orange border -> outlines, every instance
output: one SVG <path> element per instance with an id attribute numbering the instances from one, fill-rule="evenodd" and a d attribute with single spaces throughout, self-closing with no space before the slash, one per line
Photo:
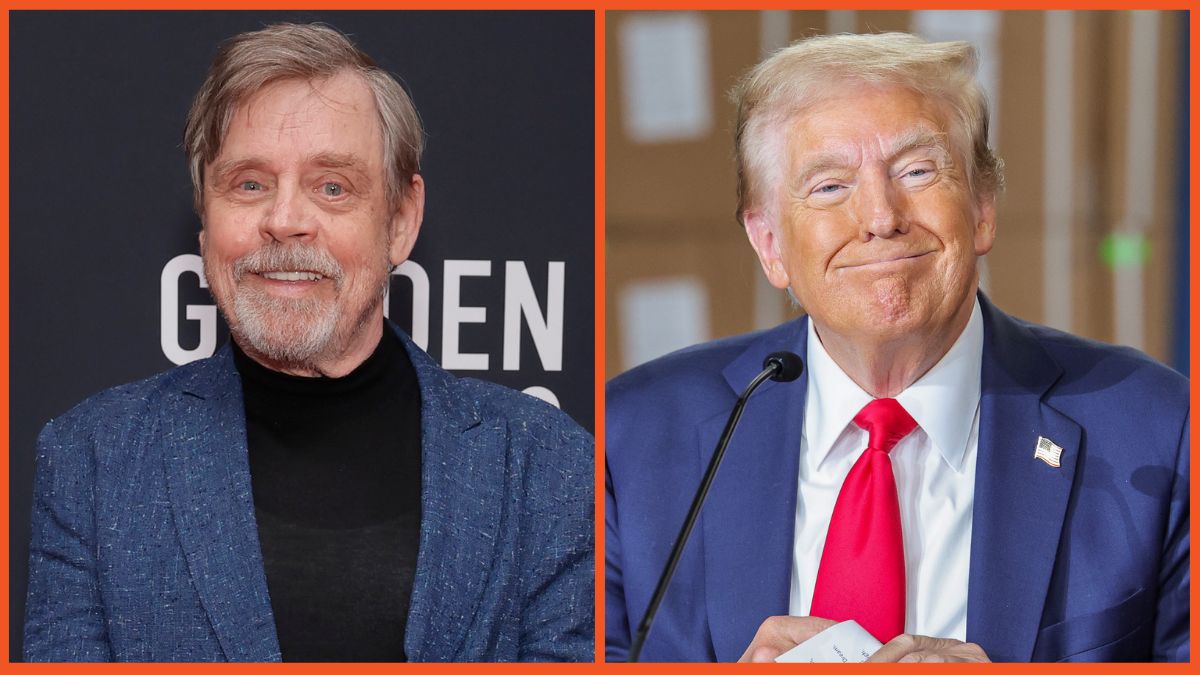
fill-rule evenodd
<path id="1" fill-rule="evenodd" d="M 1200 84 L 1200 76 L 1197 72 L 1200 58 L 1196 43 L 1197 35 L 1200 30 L 1200 13 L 1192 10 L 1189 17 L 1189 172 L 1189 210 L 1191 235 L 1189 241 L 1189 342 L 1190 386 L 1191 400 L 1195 401 L 1200 388 L 1195 378 L 1196 360 L 1200 349 L 1197 344 L 1198 328 L 1200 320 L 1197 316 L 1197 285 L 1196 266 L 1197 254 L 1200 247 L 1196 240 L 1197 229 L 1196 225 L 1197 209 L 1200 204 L 1200 179 L 1197 175 L 1199 142 L 1196 135 L 1200 130 L 1196 114 L 1198 97 L 1197 89 Z M 1195 527 L 1196 506 L 1194 502 L 1189 502 L 1190 540 L 1195 540 Z M 1189 466 L 1194 466 L 1197 455 L 1196 448 L 1199 441 L 1193 436 L 1190 456 L 1193 461 Z M 1198 594 L 1196 588 L 1192 585 L 1190 596 L 1190 608 L 1196 609 Z M 1192 637 L 1196 636 L 1195 623 L 1191 628 Z M 1192 663 L 1197 662 L 1192 654 Z"/>
<path id="2" fill-rule="evenodd" d="M 605 109 L 605 10 L 615 9 L 799 9 L 797 3 L 769 0 L 744 8 L 731 1 L 715 2 L 710 0 L 639 2 L 635 0 L 488 0 L 436 2 L 358 0 L 336 9 L 571 9 L 595 11 L 595 419 L 597 445 L 595 482 L 596 528 L 596 664 L 554 665 L 553 673 L 565 668 L 573 672 L 618 669 L 660 673 L 688 673 L 740 667 L 728 664 L 685 665 L 677 664 L 602 665 L 604 612 L 603 597 L 604 482 L 603 459 L 604 436 L 605 272 Z M 162 9 L 162 0 L 145 0 L 0 0 L 0 57 L 7 65 L 9 41 L 9 9 Z M 1128 2 L 1107 0 L 1085 3 L 1075 0 L 1046 4 L 1028 1 L 997 3 L 960 3 L 949 0 L 924 0 L 921 8 L 1036 9 L 1128 9 Z M 172 5 L 173 9 L 329 9 L 328 0 L 259 0 L 248 6 L 231 0 L 193 0 Z M 531 669 L 549 673 L 552 666 L 517 664 L 408 664 L 402 668 L 448 673 L 485 671 L 518 673 Z M 7 385 L 9 378 L 9 278 L 7 273 L 0 277 L 0 352 L 0 376 Z M 4 214 L 0 227 L 0 266 L 9 271 L 9 165 L 6 161 L 0 169 L 0 208 Z M 1195 215 L 1200 204 L 1200 180 L 1197 176 L 1200 123 L 1193 111 L 1190 122 L 1190 212 Z M 6 667 L 54 672 L 104 669 L 104 665 L 41 664 L 29 665 L 7 663 L 9 615 L 6 611 L 0 619 L 2 626 L 3 663 Z M 271 668 L 297 672 L 327 673 L 331 667 L 317 664 L 227 664 L 215 667 L 223 672 L 259 672 Z M 3 123 L 0 127 L 0 154 L 9 157 L 9 68 L 0 70 L 0 105 L 3 109 Z M 1190 333 L 1200 335 L 1200 320 L 1196 313 L 1196 259 L 1200 246 L 1193 235 L 1190 242 L 1189 283 L 1191 296 Z M 1196 111 L 1200 61 L 1194 41 L 1190 47 L 1190 109 Z M 994 664 L 989 670 L 1031 672 L 1060 671 L 1057 666 L 1042 664 Z M 9 389 L 5 385 L 0 420 L 6 450 L 9 437 Z M 2 463 L 4 529 L 8 530 L 9 465 Z M 391 672 L 398 667 L 393 664 L 364 664 L 347 666 L 356 672 Z M 214 667 L 204 664 L 173 664 L 166 667 L 175 672 L 213 671 Z M 877 1 L 855 3 L 853 9 L 899 9 L 889 2 Z M 1171 0 L 1154 8 L 1193 10 L 1197 3 Z M 162 664 L 133 664 L 120 667 L 145 672 L 161 672 Z M 1122 672 L 1128 667 L 1117 663 L 1086 666 L 1090 670 Z M 818 672 L 857 670 L 871 666 L 816 666 Z M 1189 20 L 1191 37 L 1200 34 L 1200 15 L 1193 11 Z M 1156 670 L 1192 671 L 1192 664 L 1154 666 Z M 776 669 L 813 671 L 814 666 L 775 665 Z M 1190 360 L 1194 364 L 1200 349 L 1195 339 L 1191 340 Z M 0 557 L 0 568 L 8 578 L 9 557 Z M 9 600 L 9 586 L 4 583 L 0 596 Z M 1193 588 L 1191 600 L 1195 607 L 1198 592 Z M 1191 392 L 1195 398 L 1199 386 L 1193 381 Z"/>
<path id="3" fill-rule="evenodd" d="M 602 0 L 448 0 L 442 3 L 435 0 L 354 0 L 332 8 L 330 0 L 258 0 L 248 3 L 239 3 L 233 0 L 184 0 L 168 3 L 158 0 L 2 0 L 0 8 L 7 10 L 249 10 L 257 11 L 278 10 L 312 10 L 335 11 L 376 10 L 569 10 L 595 11 Z"/>
<path id="4" fill-rule="evenodd" d="M 603 11 L 595 11 L 595 18 L 595 185 L 595 297 L 594 302 L 595 360 L 595 404 L 596 474 L 595 483 L 596 543 L 596 592 L 595 629 L 596 641 L 595 660 L 597 664 L 604 662 L 604 613 L 605 507 L 604 434 L 605 404 L 604 392 L 605 370 L 605 266 L 606 260 L 605 231 L 605 86 L 606 52 L 604 39 L 606 15 Z"/>
<path id="5" fill-rule="evenodd" d="M 0 377 L 5 384 L 0 397 L 3 405 L 0 411 L 0 429 L 3 433 L 4 461 L 1 467 L 3 500 L 2 504 L 5 554 L 0 559 L 0 564 L 5 580 L 10 580 L 9 523 L 10 490 L 8 453 L 10 434 L 9 376 L 10 372 L 9 318 L 10 314 L 9 203 L 10 169 L 8 160 L 9 154 L 9 70 L 7 66 L 9 51 L 9 15 L 7 11 L 0 13 L 0 48 L 3 52 L 2 59 L 5 65 L 0 74 L 0 106 L 3 112 L 3 122 L 0 126 L 0 153 L 5 159 L 0 169 L 0 204 L 0 211 L 3 215 L 0 227 L 0 267 L 4 272 L 0 277 L 0 353 Z M 6 609 L 0 621 L 4 630 L 0 642 L 4 647 L 0 659 L 9 659 L 9 584 L 4 582 L 0 595 L 3 599 Z"/>

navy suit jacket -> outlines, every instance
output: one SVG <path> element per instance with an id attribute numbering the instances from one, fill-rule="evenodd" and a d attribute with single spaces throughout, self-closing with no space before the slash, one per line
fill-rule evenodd
<path id="1" fill-rule="evenodd" d="M 994 661 L 1188 660 L 1189 654 L 1189 381 L 1133 350 L 1103 345 L 1007 317 L 981 296 L 985 332 L 967 608 L 967 641 L 979 643 Z M 770 330 L 697 346 L 641 366 L 609 382 L 606 401 L 606 639 L 609 660 L 625 658 L 632 628 L 642 619 L 672 544 L 736 396 L 761 369 L 765 355 L 782 349 L 806 354 L 806 318 Z M 644 647 L 643 661 L 737 661 L 766 617 L 788 613 L 800 445 L 807 376 L 790 383 L 767 382 L 751 398 Z M 1033 458 L 1039 435 L 1063 447 L 1060 469 Z"/>
<path id="2" fill-rule="evenodd" d="M 39 440 L 24 656 L 34 661 L 279 661 L 280 653 L 257 534 L 248 466 L 242 388 L 228 345 L 211 358 L 96 395 L 46 426 Z M 414 661 L 592 660 L 593 651 L 594 561 L 594 440 L 564 414 L 533 398 L 489 383 L 453 377 L 400 332 L 420 382 L 422 429 L 422 509 L 419 550 L 405 639 L 407 657 Z"/>

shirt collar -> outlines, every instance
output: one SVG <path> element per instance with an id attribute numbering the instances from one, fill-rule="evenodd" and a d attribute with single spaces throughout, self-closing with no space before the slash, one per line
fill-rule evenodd
<path id="1" fill-rule="evenodd" d="M 952 469 L 959 472 L 980 398 L 983 337 L 983 326 L 980 305 L 976 299 L 967 325 L 950 349 L 930 370 L 896 397 L 930 439 L 933 445 Z M 824 349 L 810 319 L 808 323 L 807 362 L 809 373 L 804 424 L 805 438 L 818 466 L 825 459 L 835 442 L 860 410 L 873 399 L 845 374 Z"/>

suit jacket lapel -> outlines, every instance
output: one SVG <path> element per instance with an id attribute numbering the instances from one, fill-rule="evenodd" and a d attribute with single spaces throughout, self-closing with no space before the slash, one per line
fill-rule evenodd
<path id="1" fill-rule="evenodd" d="M 1061 369 L 1029 331 L 998 311 L 981 295 L 985 329 L 979 439 L 969 577 L 967 639 L 980 644 L 994 661 L 1024 661 L 1031 658 L 1053 569 L 1068 500 L 1074 479 L 1081 434 L 1080 426 L 1045 403 L 1043 396 L 1061 375 Z M 1039 437 L 1045 437 L 1063 449 L 1059 469 L 1033 458 Z"/>
<path id="2" fill-rule="evenodd" d="M 493 422 L 483 422 L 470 395 L 456 378 L 443 370 L 398 329 L 416 371 L 421 392 L 422 478 L 420 545 L 405 636 L 406 654 L 411 661 L 463 660 L 466 638 L 488 582 L 488 575 L 494 560 L 499 521 L 504 510 L 501 485 L 507 475 L 507 430 Z"/>
<path id="3" fill-rule="evenodd" d="M 713 646 L 718 661 L 735 661 L 741 656 L 761 622 L 769 616 L 788 613 L 800 444 L 807 376 L 789 383 L 765 382 L 750 399 L 713 483 L 701 517 L 704 553 L 706 601 Z M 731 388 L 730 409 L 737 396 L 762 369 L 763 359 L 773 351 L 790 350 L 804 356 L 806 344 L 806 319 L 765 334 L 722 372 Z M 725 410 L 701 426 L 697 439 L 701 465 L 706 467 L 729 414 Z"/>
<path id="4" fill-rule="evenodd" d="M 164 443 L 164 465 L 175 522 L 191 576 L 226 658 L 231 661 L 280 661 L 280 653 L 257 532 L 248 462 L 242 390 L 228 345 L 211 359 L 196 365 L 164 403 L 160 420 Z"/>

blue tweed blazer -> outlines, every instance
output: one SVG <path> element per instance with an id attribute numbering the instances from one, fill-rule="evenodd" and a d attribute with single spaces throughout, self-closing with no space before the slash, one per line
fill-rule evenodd
<path id="1" fill-rule="evenodd" d="M 248 465 L 242 388 L 228 345 L 213 357 L 100 393 L 48 424 L 39 437 L 24 656 L 32 661 L 279 661 L 281 657 L 258 539 Z M 481 661 L 592 660 L 594 603 L 593 438 L 562 413 L 531 397 L 487 382 L 451 376 L 398 329 L 416 371 L 421 393 L 423 471 L 420 545 L 405 639 L 407 656 L 414 661 Z"/>

